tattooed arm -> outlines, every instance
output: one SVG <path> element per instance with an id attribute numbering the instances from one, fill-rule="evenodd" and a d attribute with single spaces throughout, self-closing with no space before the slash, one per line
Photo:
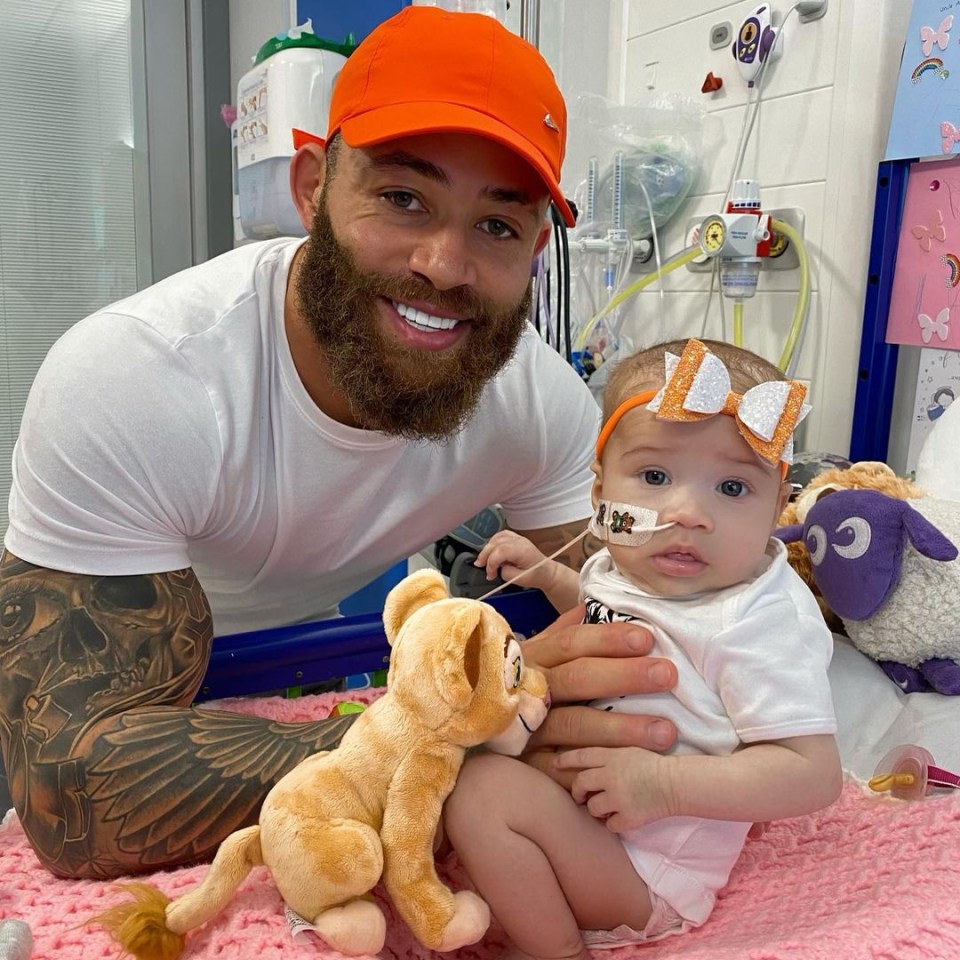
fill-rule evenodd
<path id="1" fill-rule="evenodd" d="M 26 834 L 42 863 L 59 876 L 101 878 L 173 865 L 209 856 L 228 833 L 255 820 L 263 798 L 275 781 L 309 754 L 336 746 L 353 717 L 295 725 L 190 706 L 206 670 L 211 652 L 212 624 L 208 602 L 192 569 L 149 575 L 100 577 L 65 573 L 33 566 L 5 551 L 0 560 L 0 743 L 12 798 Z"/>
<path id="2" fill-rule="evenodd" d="M 552 527 L 516 532 L 530 540 L 545 556 L 549 556 L 582 533 L 588 522 L 588 517 L 584 520 Z M 603 545 L 590 534 L 568 547 L 554 559 L 575 570 L 580 570 L 586 560 Z"/>

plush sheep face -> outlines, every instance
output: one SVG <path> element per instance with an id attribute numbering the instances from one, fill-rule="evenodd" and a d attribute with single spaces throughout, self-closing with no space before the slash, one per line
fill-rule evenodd
<path id="1" fill-rule="evenodd" d="M 905 501 L 892 498 L 876 492 L 847 490 L 834 493 L 824 497 L 811 507 L 806 517 L 803 537 L 811 558 L 818 586 L 832 609 L 845 620 L 864 620 L 872 616 L 885 602 L 899 581 L 902 553 L 908 541 L 917 552 L 933 560 L 951 560 L 957 556 L 957 549 L 943 534 Z"/>

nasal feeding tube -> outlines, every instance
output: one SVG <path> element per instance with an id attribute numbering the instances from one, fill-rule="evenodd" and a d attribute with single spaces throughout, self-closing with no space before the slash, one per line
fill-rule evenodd
<path id="1" fill-rule="evenodd" d="M 655 533 L 675 526 L 676 520 L 657 525 L 658 513 L 652 509 L 619 502 L 599 500 L 587 528 L 551 554 L 509 580 L 492 589 L 478 599 L 483 601 L 526 576 L 532 570 L 554 559 L 589 534 L 602 541 L 627 546 L 636 546 L 648 542 Z"/>

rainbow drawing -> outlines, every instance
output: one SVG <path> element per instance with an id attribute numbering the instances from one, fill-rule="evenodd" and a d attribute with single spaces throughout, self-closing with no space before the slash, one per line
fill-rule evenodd
<path id="1" fill-rule="evenodd" d="M 924 60 L 914 69 L 911 75 L 911 81 L 916 84 L 925 73 L 932 72 L 938 75 L 944 80 L 948 78 L 949 74 L 949 70 L 944 67 L 944 61 L 940 58 L 932 57 Z"/>
<path id="2" fill-rule="evenodd" d="M 949 271 L 949 275 L 945 281 L 945 285 L 949 288 L 956 288 L 960 282 L 960 257 L 952 253 L 943 255 L 939 258 L 941 263 L 948 267 Z"/>

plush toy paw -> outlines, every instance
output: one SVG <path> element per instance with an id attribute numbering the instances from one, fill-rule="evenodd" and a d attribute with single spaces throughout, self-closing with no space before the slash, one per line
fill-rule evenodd
<path id="1" fill-rule="evenodd" d="M 920 669 L 929 684 L 936 692 L 946 695 L 960 695 L 960 665 L 956 661 L 944 658 L 932 658 L 920 663 Z"/>
<path id="2" fill-rule="evenodd" d="M 892 681 L 905 693 L 928 692 L 930 687 L 920 670 L 895 661 L 880 660 L 878 664 Z"/>
<path id="3" fill-rule="evenodd" d="M 447 926 L 440 944 L 437 949 L 442 952 L 448 952 L 478 942 L 487 931 L 490 921 L 490 911 L 486 902 L 474 892 L 465 890 L 454 894 L 455 912 Z"/>
<path id="4" fill-rule="evenodd" d="M 346 955 L 353 956 L 377 954 L 383 949 L 386 935 L 386 920 L 380 908 L 375 902 L 365 899 L 356 899 L 346 904 L 326 911 L 313 920 L 313 924 L 317 931 L 331 947 Z"/>

